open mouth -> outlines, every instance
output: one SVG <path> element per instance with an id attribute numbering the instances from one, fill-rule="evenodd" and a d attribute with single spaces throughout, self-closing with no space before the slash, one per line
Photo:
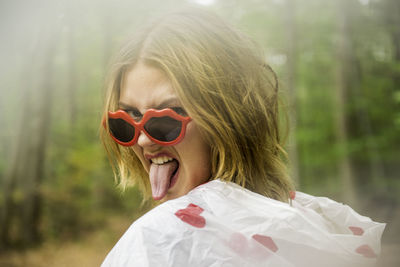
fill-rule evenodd
<path id="1" fill-rule="evenodd" d="M 150 167 L 149 175 L 152 191 L 153 199 L 158 200 L 164 198 L 170 188 L 174 186 L 178 178 L 179 174 L 179 165 L 180 167 L 179 161 L 174 158 L 164 155 L 158 155 L 150 159 L 151 164 Z"/>
<path id="2" fill-rule="evenodd" d="M 172 188 L 175 184 L 177 180 L 179 173 L 179 161 L 178 161 L 174 159 L 174 162 L 175 160 L 177 165 L 176 168 L 173 172 L 170 178 L 170 184 L 168 188 L 168 189 Z"/>

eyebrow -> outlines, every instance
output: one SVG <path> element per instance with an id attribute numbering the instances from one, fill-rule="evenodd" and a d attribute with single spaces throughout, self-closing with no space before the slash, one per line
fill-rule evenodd
<path id="1" fill-rule="evenodd" d="M 162 109 L 176 105 L 181 105 L 179 100 L 175 97 L 173 97 L 165 100 L 155 107 L 152 108 L 158 109 Z M 119 101 L 119 106 L 121 109 L 132 110 L 138 110 L 138 108 L 134 106 L 127 104 L 121 101 Z"/>

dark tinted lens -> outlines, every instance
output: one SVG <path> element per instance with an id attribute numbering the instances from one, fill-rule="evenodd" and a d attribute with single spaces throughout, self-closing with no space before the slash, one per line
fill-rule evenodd
<path id="1" fill-rule="evenodd" d="M 135 132 L 135 128 L 124 120 L 122 119 L 115 119 L 109 118 L 109 127 L 111 132 L 114 137 L 120 141 L 124 142 L 128 142 L 130 141 L 134 138 Z"/>
<path id="2" fill-rule="evenodd" d="M 145 130 L 154 138 L 160 141 L 167 142 L 175 140 L 179 135 L 181 131 L 182 126 L 182 122 L 176 120 L 170 117 L 166 116 L 162 117 L 154 117 L 149 120 L 144 126 Z"/>

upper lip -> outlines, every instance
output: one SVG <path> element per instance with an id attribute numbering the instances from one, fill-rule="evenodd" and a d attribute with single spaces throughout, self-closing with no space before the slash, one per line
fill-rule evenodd
<path id="1" fill-rule="evenodd" d="M 151 159 L 163 156 L 166 156 L 171 158 L 176 159 L 173 155 L 167 152 L 159 152 L 161 153 L 153 154 L 146 154 L 144 155 L 146 159 L 151 160 Z"/>

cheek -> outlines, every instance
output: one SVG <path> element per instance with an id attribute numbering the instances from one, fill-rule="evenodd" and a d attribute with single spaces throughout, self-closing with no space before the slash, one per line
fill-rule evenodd
<path id="1" fill-rule="evenodd" d="M 197 125 L 190 125 L 193 127 L 187 129 L 187 135 L 182 143 L 180 149 L 182 152 L 183 159 L 186 169 L 188 173 L 194 180 L 201 181 L 207 180 L 210 176 L 210 149 L 209 145 L 205 142 L 196 126 Z"/>
<path id="2" fill-rule="evenodd" d="M 211 174 L 210 159 L 209 150 L 207 146 L 199 146 L 197 148 L 192 155 L 190 162 L 190 166 L 191 170 L 190 169 L 189 175 L 191 178 L 189 184 L 190 182 L 191 187 L 194 187 L 204 183 L 209 180 Z"/>
<path id="3" fill-rule="evenodd" d="M 140 161 L 142 165 L 147 173 L 149 172 L 149 164 L 148 160 L 144 158 L 142 151 L 142 149 L 137 144 L 132 147 L 132 148 L 136 156 Z"/>
<path id="4" fill-rule="evenodd" d="M 210 178 L 211 174 L 211 169 L 210 154 L 210 150 L 209 146 L 204 143 L 203 142 L 202 152 L 200 158 L 200 162 L 198 162 L 199 166 L 199 171 L 201 172 L 202 176 L 208 179 Z"/>

